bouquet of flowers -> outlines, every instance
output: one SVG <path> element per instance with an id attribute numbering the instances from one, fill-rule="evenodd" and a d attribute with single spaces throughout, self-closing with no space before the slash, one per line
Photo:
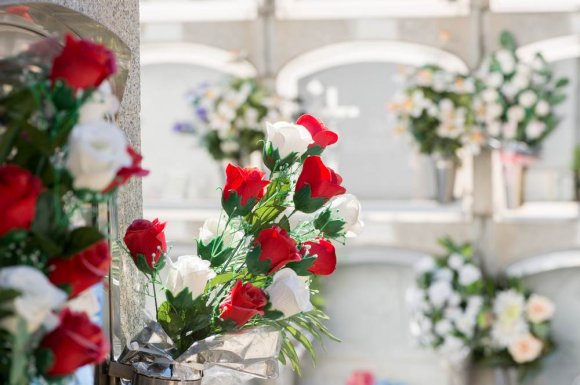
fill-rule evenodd
<path id="1" fill-rule="evenodd" d="M 415 286 L 408 291 L 408 302 L 410 307 L 412 320 L 411 329 L 413 334 L 421 345 L 427 348 L 435 350 L 447 358 L 453 360 L 464 358 L 474 349 L 478 333 L 478 319 L 484 304 L 484 283 L 481 270 L 473 261 L 473 250 L 469 244 L 457 245 L 447 238 L 440 241 L 446 250 L 446 254 L 436 257 L 427 257 L 418 262 L 415 267 L 417 276 Z"/>
<path id="2" fill-rule="evenodd" d="M 171 342 L 164 351 L 177 363 L 206 363 L 204 370 L 220 356 L 219 366 L 235 365 L 237 372 L 248 372 L 247 361 L 232 362 L 233 357 L 240 358 L 241 352 L 233 352 L 231 347 L 239 343 L 219 347 L 221 353 L 204 353 L 216 338 L 225 341 L 265 330 L 274 330 L 281 338 L 280 361 L 299 371 L 299 358 L 294 346 L 299 343 L 314 356 L 315 352 L 310 338 L 333 337 L 323 324 L 327 315 L 311 306 L 311 295 L 315 294 L 310 285 L 312 277 L 330 275 L 336 270 L 337 258 L 333 241 L 344 243 L 345 237 L 355 235 L 362 225 L 360 218 L 360 205 L 354 196 L 346 193 L 341 177 L 325 165 L 319 155 L 329 145 L 337 141 L 337 136 L 314 117 L 305 114 L 296 124 L 283 122 L 268 125 L 268 134 L 263 152 L 265 163 L 270 171 L 270 176 L 255 168 L 243 168 L 229 163 L 226 170 L 226 181 L 222 191 L 222 215 L 204 222 L 197 241 L 197 255 L 181 256 L 175 260 L 169 259 L 162 224 L 157 221 L 137 220 L 127 229 L 124 241 L 128 253 L 141 271 L 149 277 L 152 285 L 162 286 L 165 299 L 156 309 L 158 322 Z M 142 354 L 140 360 L 129 361 L 136 367 L 143 364 L 144 358 Z M 154 368 L 148 367 L 145 372 L 149 373 Z M 249 345 L 257 343 L 253 338 Z M 262 351 L 254 347 L 252 352 Z M 195 379 L 187 376 L 182 380 Z"/>
<path id="3" fill-rule="evenodd" d="M 550 299 L 525 289 L 522 282 L 512 278 L 507 287 L 497 287 L 494 294 L 487 304 L 480 323 L 482 328 L 482 335 L 476 351 L 476 357 L 485 365 L 504 368 L 509 367 L 517 368 L 521 378 L 540 365 L 542 359 L 556 347 L 550 337 L 551 321 L 555 311 L 555 306 Z"/>
<path id="4" fill-rule="evenodd" d="M 21 55 L 1 61 L 2 77 L 0 102 L 0 228 L 0 384 L 27 385 L 43 377 L 43 383 L 59 383 L 81 366 L 102 362 L 109 352 L 109 344 L 100 326 L 92 321 L 86 311 L 86 304 L 91 302 L 89 289 L 102 281 L 109 271 L 111 259 L 107 240 L 97 227 L 93 209 L 96 203 L 107 201 L 119 187 L 135 176 L 144 176 L 147 172 L 140 167 L 141 156 L 130 146 L 122 130 L 111 121 L 119 105 L 107 80 L 117 71 L 114 54 L 104 47 L 86 40 L 78 40 L 69 35 L 63 48 L 54 38 L 40 42 Z"/>
<path id="5" fill-rule="evenodd" d="M 210 85 L 205 83 L 192 90 L 188 96 L 195 111 L 194 124 L 182 122 L 176 124 L 174 128 L 177 132 L 197 134 L 201 136 L 203 144 L 215 160 L 231 160 L 238 165 L 247 166 L 247 156 L 256 151 L 261 151 L 264 140 L 264 132 L 262 128 L 266 121 L 273 121 L 288 120 L 295 113 L 296 107 L 295 103 L 271 94 L 254 79 L 244 79 L 234 78 L 224 85 Z"/>
<path id="6" fill-rule="evenodd" d="M 538 151 L 541 144 L 558 125 L 559 121 L 553 107 L 565 101 L 564 88 L 568 83 L 568 79 L 563 78 L 555 80 L 551 68 L 539 53 L 531 62 L 523 62 L 516 54 L 517 45 L 512 35 L 508 32 L 503 32 L 500 37 L 501 49 L 488 56 L 482 63 L 476 74 L 477 82 L 477 92 L 474 102 L 477 123 L 496 144 L 508 149 L 512 148 L 518 152 L 528 155 L 533 155 Z"/>
<path id="7" fill-rule="evenodd" d="M 417 144 L 421 153 L 430 155 L 437 154 L 444 158 L 451 159 L 456 159 L 458 150 L 464 146 L 476 154 L 484 141 L 482 133 L 475 125 L 475 119 L 471 105 L 475 88 L 475 84 L 472 78 L 451 73 L 436 66 L 430 65 L 419 69 L 408 79 L 408 83 L 403 94 L 397 96 L 393 102 L 389 104 L 389 111 L 395 114 L 397 132 L 408 132 Z"/>

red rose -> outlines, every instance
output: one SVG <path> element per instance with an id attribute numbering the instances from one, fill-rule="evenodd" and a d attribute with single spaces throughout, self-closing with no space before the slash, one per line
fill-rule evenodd
<path id="1" fill-rule="evenodd" d="M 298 118 L 296 124 L 304 126 L 309 131 L 312 136 L 314 143 L 309 146 L 311 147 L 317 145 L 324 148 L 337 142 L 338 140 L 338 135 L 334 132 L 328 129 L 322 122 L 312 115 L 306 114 Z"/>
<path id="2" fill-rule="evenodd" d="M 163 254 L 167 252 L 167 246 L 164 231 L 165 223 L 160 223 L 158 219 L 151 221 L 143 219 L 137 219 L 128 227 L 123 240 L 130 252 L 132 257 L 137 265 L 139 255 L 143 255 L 149 268 L 153 269 L 155 265 L 159 260 Z"/>
<path id="3" fill-rule="evenodd" d="M 141 169 L 141 163 L 143 158 L 141 154 L 137 153 L 131 146 L 127 146 L 127 151 L 132 160 L 132 164 L 130 166 L 121 168 L 117 173 L 116 177 L 110 184 L 102 193 L 107 193 L 127 183 L 130 178 L 137 177 L 144 177 L 149 174 L 149 170 Z"/>
<path id="4" fill-rule="evenodd" d="M 373 385 L 375 384 L 375 380 L 374 376 L 371 372 L 365 371 L 354 371 L 350 377 L 347 381 L 347 385 Z"/>
<path id="5" fill-rule="evenodd" d="M 53 83 L 57 80 L 63 80 L 67 85 L 75 90 L 98 87 L 103 81 L 116 72 L 117 68 L 114 54 L 102 45 L 86 40 L 77 40 L 69 33 L 66 37 L 66 44 L 60 55 L 54 59 L 50 75 L 50 79 Z"/>
<path id="6" fill-rule="evenodd" d="M 260 247 L 259 261 L 270 261 L 270 267 L 269 274 L 273 273 L 279 270 L 288 263 L 301 260 L 297 247 L 296 242 L 290 237 L 286 231 L 278 226 L 273 226 L 273 227 L 262 230 L 258 235 L 255 242 L 255 245 Z"/>
<path id="7" fill-rule="evenodd" d="M 346 189 L 340 185 L 342 182 L 342 178 L 330 168 L 326 167 L 319 156 L 310 156 L 305 160 L 303 169 L 297 181 L 294 198 L 296 209 L 308 213 L 316 211 L 331 198 L 345 193 Z M 309 188 L 309 195 L 306 192 L 305 188 Z"/>
<path id="8" fill-rule="evenodd" d="M 42 181 L 27 170 L 15 165 L 5 165 L 0 167 L 0 211 L 1 215 L 0 226 L 0 237 L 13 230 L 20 229 L 29 229 L 34 220 L 36 212 L 36 203 L 42 191 Z"/>
<path id="9" fill-rule="evenodd" d="M 256 287 L 251 283 L 242 284 L 242 280 L 238 280 L 232 289 L 231 293 L 224 300 L 220 305 L 221 314 L 220 317 L 224 320 L 230 320 L 235 322 L 238 327 L 241 327 L 257 314 L 264 315 L 264 308 L 268 302 L 267 296 L 263 290 Z"/>
<path id="10" fill-rule="evenodd" d="M 48 376 L 55 377 L 66 376 L 71 374 L 77 369 L 84 365 L 102 363 L 107 356 L 110 349 L 106 338 L 101 328 L 90 321 L 86 313 L 77 313 L 65 308 L 60 315 L 60 325 L 53 331 L 44 337 L 39 346 L 52 351 L 53 360 L 52 364 L 46 373 Z"/>
<path id="11" fill-rule="evenodd" d="M 226 169 L 226 181 L 223 193 L 222 200 L 225 211 L 231 214 L 236 210 L 236 214 L 244 215 L 266 194 L 266 188 L 270 182 L 264 179 L 265 173 L 256 168 L 243 168 L 229 163 Z"/>
<path id="12" fill-rule="evenodd" d="M 49 276 L 50 281 L 57 286 L 66 285 L 70 286 L 70 298 L 74 297 L 86 290 L 88 288 L 102 281 L 108 272 L 111 261 L 111 257 L 108 245 L 105 240 L 101 240 L 86 249 L 71 257 L 67 258 L 55 258 L 48 262 L 50 271 Z"/>
<path id="13" fill-rule="evenodd" d="M 325 239 L 320 238 L 314 241 L 305 242 L 303 246 L 307 246 L 302 250 L 303 255 L 312 257 L 316 256 L 316 259 L 313 264 L 308 270 L 310 272 L 316 275 L 330 275 L 336 270 L 337 260 L 335 249 L 332 243 Z"/>

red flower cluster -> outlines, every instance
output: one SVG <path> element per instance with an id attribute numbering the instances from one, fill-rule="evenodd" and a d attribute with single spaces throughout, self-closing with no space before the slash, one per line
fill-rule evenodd
<path id="1" fill-rule="evenodd" d="M 33 222 L 36 214 L 36 203 L 43 189 L 42 181 L 27 170 L 15 165 L 5 165 L 0 167 L 0 211 L 2 214 L 2 219 L 0 222 L 0 237 L 16 229 L 29 229 Z"/>
<path id="2" fill-rule="evenodd" d="M 330 275 L 336 270 L 337 260 L 335 249 L 332 243 L 325 239 L 321 238 L 314 241 L 305 242 L 302 251 L 302 255 L 312 257 L 317 256 L 313 264 L 308 271 L 316 275 Z"/>
<path id="3" fill-rule="evenodd" d="M 301 260 L 297 247 L 296 242 L 290 237 L 286 231 L 278 226 L 273 226 L 273 227 L 262 230 L 256 238 L 255 245 L 260 247 L 260 252 L 259 261 L 269 261 L 271 267 L 268 273 L 271 274 L 279 270 L 290 262 Z"/>
<path id="4" fill-rule="evenodd" d="M 250 283 L 243 284 L 241 280 L 238 280 L 229 295 L 220 305 L 221 314 L 220 317 L 224 320 L 230 320 L 235 322 L 238 327 L 241 327 L 257 314 L 264 315 L 264 309 L 268 302 L 266 294 L 262 289 L 256 287 Z"/>
<path id="5" fill-rule="evenodd" d="M 317 210 L 321 207 L 333 197 L 345 193 L 346 189 L 341 186 L 342 181 L 342 177 L 326 166 L 324 164 L 319 156 L 310 156 L 305 160 L 303 169 L 298 179 L 295 190 L 294 202 L 297 209 L 307 213 L 311 213 Z"/>
<path id="6" fill-rule="evenodd" d="M 226 169 L 226 181 L 223 192 L 222 199 L 222 204 L 226 212 L 231 215 L 235 212 L 236 215 L 246 215 L 254 206 L 266 194 L 266 189 L 270 182 L 265 179 L 265 173 L 255 168 L 243 168 L 229 163 Z"/>
<path id="7" fill-rule="evenodd" d="M 153 269 L 159 260 L 167 251 L 167 246 L 164 231 L 166 224 L 161 222 L 157 219 L 151 221 L 143 219 L 137 219 L 128 227 L 123 240 L 137 266 L 139 266 L 137 262 L 141 254 L 144 258 L 149 268 Z"/>

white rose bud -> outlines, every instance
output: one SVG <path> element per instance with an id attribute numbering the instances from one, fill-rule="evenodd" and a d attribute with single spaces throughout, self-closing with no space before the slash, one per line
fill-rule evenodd
<path id="1" fill-rule="evenodd" d="M 300 155 L 307 151 L 309 145 L 313 143 L 313 139 L 311 134 L 304 126 L 286 122 L 278 122 L 273 124 L 267 123 L 267 141 L 271 143 L 274 149 L 277 149 L 281 158 L 284 158 L 293 153 Z"/>
<path id="2" fill-rule="evenodd" d="M 358 199 L 352 194 L 344 194 L 334 198 L 330 203 L 330 207 L 336 217 L 343 219 L 345 223 L 343 229 L 345 232 L 347 237 L 355 237 L 361 233 L 364 224 L 361 218 L 361 205 Z"/>
<path id="3" fill-rule="evenodd" d="M 314 308 L 310 301 L 310 292 L 304 278 L 298 276 L 292 269 L 285 268 L 274 274 L 273 282 L 266 290 L 273 308 L 282 312 L 286 318 L 290 317 L 301 312 L 307 312 L 313 310 Z"/>
<path id="4" fill-rule="evenodd" d="M 103 120 L 105 118 L 114 116 L 118 110 L 119 106 L 119 100 L 113 95 L 111 86 L 109 82 L 105 81 L 93 93 L 86 103 L 81 108 L 79 112 L 79 124 L 83 124 L 91 122 Z"/>
<path id="5" fill-rule="evenodd" d="M 95 191 L 102 191 L 111 183 L 121 168 L 131 165 L 132 161 L 127 151 L 128 142 L 122 130 L 115 125 L 104 121 L 98 121 L 79 125 L 74 128 L 69 139 L 69 153 L 66 166 L 74 178 L 73 186 L 77 189 L 87 189 Z"/>
<path id="6" fill-rule="evenodd" d="M 472 264 L 465 264 L 459 271 L 459 282 L 461 285 L 468 286 L 480 280 L 482 276 L 481 272 L 479 268 Z"/>
<path id="7" fill-rule="evenodd" d="M 58 321 L 51 311 L 58 308 L 66 301 L 68 296 L 65 292 L 52 285 L 44 273 L 30 266 L 15 266 L 0 269 L 0 288 L 7 289 L 13 289 L 21 293 L 9 306 L 14 313 L 26 321 L 28 333 L 32 333 L 45 323 L 54 326 Z M 1 327 L 15 334 L 18 323 L 17 317 L 11 316 L 0 321 L 0 327 Z"/>
<path id="8" fill-rule="evenodd" d="M 190 291 L 194 299 L 203 294 L 206 285 L 208 281 L 216 276 L 215 272 L 210 267 L 210 262 L 193 255 L 185 255 L 179 257 L 175 263 L 168 259 L 166 268 L 168 277 L 164 280 L 167 288 L 172 294 L 177 295 L 187 287 Z"/>

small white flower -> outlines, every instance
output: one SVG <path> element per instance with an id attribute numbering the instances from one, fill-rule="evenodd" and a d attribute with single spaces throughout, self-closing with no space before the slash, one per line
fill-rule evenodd
<path id="1" fill-rule="evenodd" d="M 0 288 L 11 289 L 17 290 L 21 294 L 8 305 L 10 310 L 14 312 L 15 316 L 5 318 L 0 321 L 0 326 L 5 329 L 13 333 L 17 332 L 18 316 L 26 321 L 27 329 L 29 333 L 34 333 L 42 324 L 47 323 L 54 327 L 58 321 L 51 311 L 57 309 L 66 301 L 68 296 L 65 292 L 55 287 L 41 271 L 29 266 L 14 266 L 0 269 Z"/>
<path id="2" fill-rule="evenodd" d="M 517 135 L 517 127 L 518 127 L 517 123 L 513 122 L 508 122 L 502 125 L 502 135 L 504 138 L 509 140 L 514 139 Z"/>
<path id="3" fill-rule="evenodd" d="M 454 323 L 458 331 L 459 331 L 463 334 L 468 338 L 473 337 L 475 330 L 476 322 L 476 318 L 470 314 L 466 313 L 456 319 Z"/>
<path id="4" fill-rule="evenodd" d="M 128 142 L 122 130 L 115 125 L 104 121 L 96 121 L 90 123 L 78 125 L 74 128 L 69 138 L 69 152 L 66 166 L 74 178 L 73 186 L 77 189 L 87 189 L 95 191 L 102 191 L 110 184 L 122 167 L 129 166 L 132 162 L 127 150 Z"/>
<path id="5" fill-rule="evenodd" d="M 540 100 L 537 104 L 535 108 L 535 111 L 538 116 L 543 117 L 547 116 L 550 112 L 551 111 L 551 107 L 549 103 L 548 102 L 544 100 Z"/>
<path id="6" fill-rule="evenodd" d="M 553 302 L 548 298 L 537 294 L 532 294 L 528 300 L 526 306 L 526 312 L 527 318 L 530 322 L 537 323 L 541 323 L 552 319 L 555 311 L 555 306 Z"/>
<path id="7" fill-rule="evenodd" d="M 359 200 L 352 194 L 344 194 L 334 198 L 330 203 L 330 208 L 336 217 L 343 219 L 345 223 L 342 230 L 346 232 L 346 237 L 356 237 L 361 233 L 365 223 L 361 220 L 362 214 L 362 208 Z"/>
<path id="8" fill-rule="evenodd" d="M 444 317 L 449 320 L 454 321 L 455 321 L 464 315 L 460 307 L 448 307 L 444 309 Z"/>
<path id="9" fill-rule="evenodd" d="M 531 140 L 538 138 L 545 132 L 546 128 L 546 124 L 540 121 L 534 120 L 530 122 L 529 122 L 527 126 L 526 127 L 526 137 Z"/>
<path id="10" fill-rule="evenodd" d="M 437 270 L 436 269 L 434 276 L 434 280 L 439 280 L 451 282 L 453 278 L 453 273 L 450 269 L 446 268 L 441 268 Z"/>
<path id="11" fill-rule="evenodd" d="M 495 103 L 488 105 L 485 111 L 486 116 L 486 120 L 491 121 L 495 120 L 501 116 L 503 114 L 504 110 L 502 105 L 498 103 Z"/>
<path id="12" fill-rule="evenodd" d="M 497 121 L 494 121 L 487 124 L 486 129 L 488 134 L 493 137 L 497 137 L 501 135 L 502 131 L 502 127 L 501 123 Z"/>
<path id="13" fill-rule="evenodd" d="M 530 108 L 531 107 L 537 102 L 538 98 L 535 92 L 531 90 L 527 90 L 522 93 L 521 93 L 519 97 L 519 104 L 526 108 Z"/>
<path id="14" fill-rule="evenodd" d="M 461 354 L 466 348 L 465 342 L 461 339 L 455 336 L 449 335 L 444 340 L 443 344 L 439 347 L 439 351 L 445 356 L 450 357 L 455 357 Z"/>
<path id="15" fill-rule="evenodd" d="M 466 314 L 468 314 L 475 319 L 480 312 L 483 306 L 484 301 L 483 297 L 479 296 L 475 295 L 477 296 L 472 296 L 468 297 L 467 302 L 466 310 Z"/>
<path id="16" fill-rule="evenodd" d="M 506 50 L 500 50 L 496 52 L 495 56 L 504 74 L 509 74 L 513 73 L 516 67 L 516 62 L 515 57 L 513 52 Z"/>
<path id="17" fill-rule="evenodd" d="M 437 281 L 432 284 L 428 289 L 428 296 L 431 303 L 437 308 L 441 308 L 449 298 L 453 292 L 450 282 L 441 280 L 442 281 Z"/>
<path id="18" fill-rule="evenodd" d="M 285 267 L 274 275 L 273 282 L 266 290 L 273 308 L 282 312 L 286 318 L 290 317 L 301 312 L 307 312 L 313 310 L 313 306 L 310 301 L 310 292 L 307 284 L 305 278 L 298 276 L 294 270 Z"/>
<path id="19" fill-rule="evenodd" d="M 518 74 L 518 75 L 514 77 L 511 81 L 511 83 L 513 86 L 515 91 L 518 92 L 525 89 L 529 87 L 531 82 L 531 79 L 529 75 L 522 75 Z"/>
<path id="20" fill-rule="evenodd" d="M 285 158 L 293 153 L 300 155 L 307 151 L 309 145 L 313 143 L 313 139 L 309 131 L 304 126 L 286 122 L 278 122 L 273 124 L 267 123 L 267 141 L 271 143 L 274 149 L 277 149 L 281 158 Z"/>
<path id="21" fill-rule="evenodd" d="M 458 306 L 461 304 L 462 298 L 457 292 L 453 292 L 450 296 L 448 300 L 449 307 L 450 306 Z"/>
<path id="22" fill-rule="evenodd" d="M 108 81 L 104 81 L 93 93 L 86 103 L 80 108 L 79 115 L 79 119 L 78 123 L 81 124 L 102 120 L 107 117 L 111 117 L 115 115 L 119 108 L 119 101 L 112 92 L 112 87 Z"/>
<path id="23" fill-rule="evenodd" d="M 486 88 L 482 93 L 482 99 L 487 103 L 494 103 L 498 102 L 499 94 L 495 88 Z"/>
<path id="24" fill-rule="evenodd" d="M 217 275 L 210 267 L 210 262 L 193 255 L 186 255 L 178 257 L 177 262 L 173 262 L 167 257 L 167 264 L 165 268 L 167 275 L 165 282 L 165 286 L 173 295 L 177 295 L 186 288 L 188 288 L 194 299 L 203 294 L 207 282 Z"/>
<path id="25" fill-rule="evenodd" d="M 493 72 L 488 75 L 488 76 L 486 80 L 486 84 L 491 87 L 498 88 L 503 84 L 504 80 L 504 78 L 502 74 L 498 72 Z"/>
<path id="26" fill-rule="evenodd" d="M 514 122 L 516 123 L 520 122 L 524 119 L 525 115 L 525 111 L 523 107 L 519 106 L 513 106 L 509 108 L 507 113 L 508 119 L 510 122 Z"/>
<path id="27" fill-rule="evenodd" d="M 443 337 L 449 334 L 450 334 L 453 329 L 453 325 L 450 321 L 446 319 L 442 319 L 435 324 L 435 332 L 439 335 Z"/>
<path id="28" fill-rule="evenodd" d="M 459 271 L 459 282 L 461 285 L 468 286 L 480 280 L 482 276 L 481 271 L 479 268 L 472 264 L 465 264 Z"/>
<path id="29" fill-rule="evenodd" d="M 425 295 L 424 291 L 415 286 L 408 289 L 406 295 L 406 301 L 407 305 L 412 312 L 422 312 L 428 309 L 428 304 L 425 299 Z"/>
<path id="30" fill-rule="evenodd" d="M 448 260 L 448 264 L 452 269 L 457 270 L 463 266 L 465 261 L 463 256 L 459 254 L 455 253 L 450 256 Z"/>
<path id="31" fill-rule="evenodd" d="M 415 271 L 419 274 L 424 274 L 430 272 L 436 268 L 436 263 L 433 257 L 429 256 L 425 256 L 427 257 L 422 257 L 414 266 Z"/>
<path id="32" fill-rule="evenodd" d="M 528 333 L 521 336 L 516 339 L 508 346 L 508 350 L 513 359 L 518 363 L 521 364 L 533 361 L 539 357 L 543 349 L 543 345 L 542 341 Z"/>
<path id="33" fill-rule="evenodd" d="M 501 91 L 503 95 L 508 101 L 512 101 L 516 95 L 521 89 L 523 87 L 519 87 L 519 86 L 514 84 L 513 79 L 511 82 L 507 82 L 502 85 L 501 90 Z"/>

